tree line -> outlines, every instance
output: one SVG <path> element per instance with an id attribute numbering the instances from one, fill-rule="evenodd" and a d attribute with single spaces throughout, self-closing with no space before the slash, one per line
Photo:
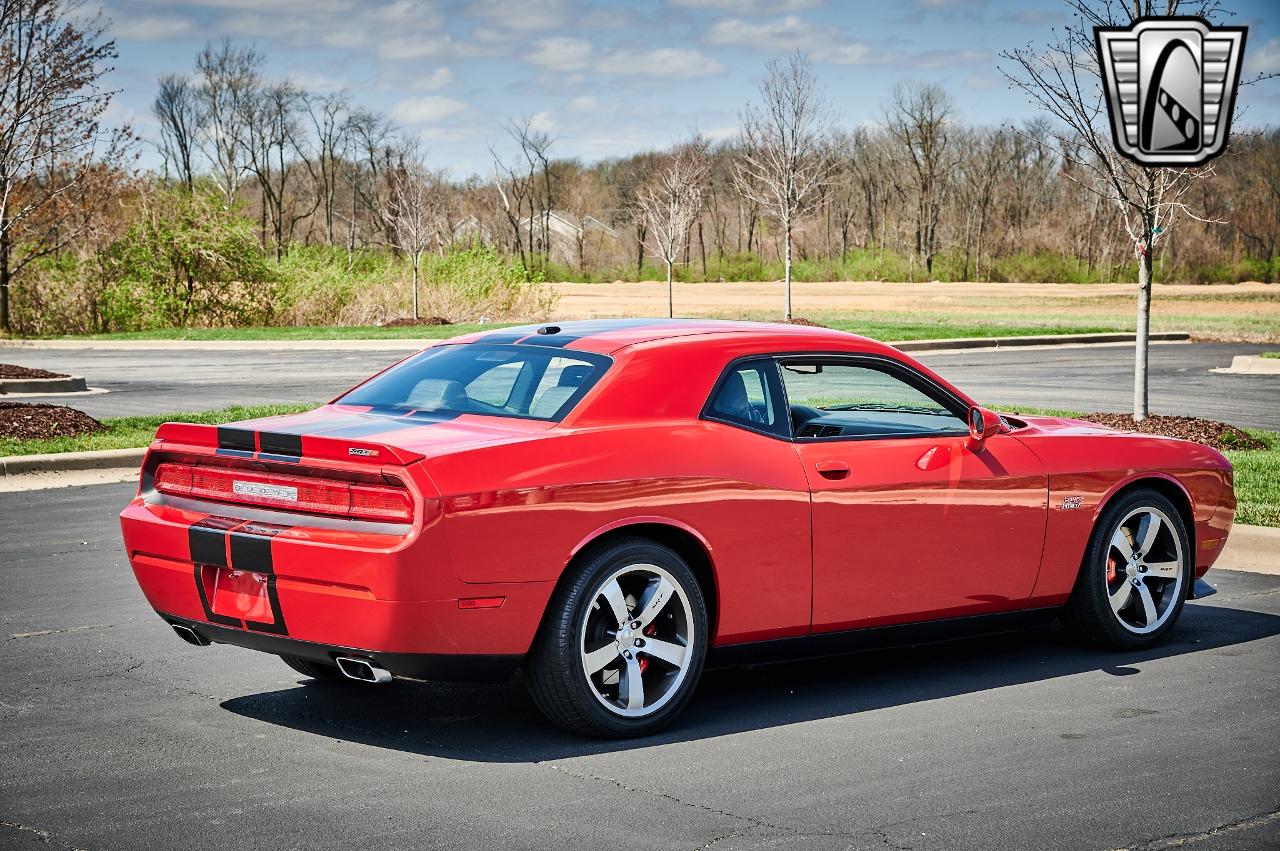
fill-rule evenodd
<path id="1" fill-rule="evenodd" d="M 1016 125 L 980 126 L 967 122 L 944 87 L 904 82 L 887 92 L 881 111 L 854 126 L 836 120 L 815 69 L 801 53 L 768 63 L 760 89 L 740 113 L 740 132 L 731 139 L 680 138 L 669 149 L 587 163 L 557 153 L 564 144 L 528 118 L 516 117 L 492 140 L 488 172 L 463 179 L 446 179 L 417 135 L 345 92 L 316 92 L 266 73 L 266 57 L 258 47 L 225 40 L 206 45 L 188 70 L 160 77 L 151 109 L 159 129 L 155 139 L 105 127 L 101 118 L 112 96 L 101 84 L 117 52 L 102 23 L 71 18 L 64 0 L 5 0 L 0 8 L 0 75 L 6 79 L 0 98 L 0 327 L 10 328 L 9 299 L 50 268 L 103 253 L 147 219 L 162 193 L 210 195 L 237 218 L 270 263 L 319 245 L 342 255 L 354 275 L 361 253 L 384 252 L 406 259 L 415 298 L 422 257 L 481 241 L 523 267 L 529 276 L 591 280 L 638 279 L 846 278 L 982 280 L 1131 280 L 1142 265 L 1122 202 L 1095 191 L 1097 155 L 1053 113 Z M 1229 154 L 1178 189 L 1177 203 L 1201 212 L 1146 245 L 1154 274 L 1165 280 L 1274 280 L 1280 272 L 1280 130 L 1237 131 Z M 143 145 L 159 152 L 159 169 L 137 168 Z M 200 279 L 189 263 L 170 276 L 192 289 Z M 41 296 L 92 299 L 73 287 Z M 221 278 L 242 273 L 226 263 Z M 111 264 L 96 264 L 101 279 Z"/>

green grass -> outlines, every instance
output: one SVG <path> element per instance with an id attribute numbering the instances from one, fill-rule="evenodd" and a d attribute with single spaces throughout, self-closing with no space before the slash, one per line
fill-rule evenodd
<path id="1" fill-rule="evenodd" d="M 1280 526 L 1280 433 L 1250 429 L 1245 430 L 1266 444 L 1266 448 L 1254 450 L 1229 450 L 1224 453 L 1232 463 L 1235 469 L 1234 479 L 1237 501 L 1236 523 L 1275 527 Z"/>
<path id="2" fill-rule="evenodd" d="M 1276 359 L 1280 359 L 1280 352 L 1266 352 L 1261 355 L 1265 358 Z"/>
<path id="3" fill-rule="evenodd" d="M 102 421 L 106 427 L 105 431 L 83 436 L 25 440 L 0 437 L 0 456 L 5 456 L 132 448 L 143 447 L 149 445 L 158 427 L 163 423 L 176 421 L 205 424 L 219 424 L 309 410 L 317 406 L 310 404 L 282 404 L 263 406 L 235 406 L 207 412 L 182 412 L 159 415 L 111 418 Z"/>

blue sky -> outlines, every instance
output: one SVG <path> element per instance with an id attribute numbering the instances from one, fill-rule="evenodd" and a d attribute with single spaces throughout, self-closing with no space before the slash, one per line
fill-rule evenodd
<path id="1" fill-rule="evenodd" d="M 994 124 L 1036 115 L 1020 93 L 1009 90 L 997 68 L 1000 50 L 1046 40 L 1051 27 L 1067 20 L 1065 3 L 929 0 L 864 3 L 812 0 L 461 0 L 111 0 L 103 8 L 120 53 L 110 84 L 121 90 L 109 116 L 153 137 L 149 107 L 160 73 L 190 71 L 196 53 L 207 40 L 224 36 L 257 45 L 268 57 L 268 73 L 319 91 L 347 88 L 357 103 L 389 113 L 405 128 L 420 133 L 429 148 L 431 164 L 458 177 L 488 170 L 488 143 L 502 144 L 508 117 L 527 115 L 556 138 L 555 155 L 593 160 L 659 147 L 697 130 L 715 138 L 732 136 L 740 107 L 753 96 L 767 59 L 799 47 L 810 54 L 841 123 L 849 127 L 877 120 L 894 81 L 921 80 L 942 84 L 953 94 L 963 121 Z M 1225 0 L 1235 23 L 1249 26 L 1245 72 L 1280 72 L 1280 5 L 1262 0 Z M 1280 79 L 1244 88 L 1239 99 L 1249 125 L 1280 126 Z"/>

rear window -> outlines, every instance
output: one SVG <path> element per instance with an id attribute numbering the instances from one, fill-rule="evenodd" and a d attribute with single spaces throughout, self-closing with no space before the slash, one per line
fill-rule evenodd
<path id="1" fill-rule="evenodd" d="M 376 410 L 454 414 L 464 413 L 556 421 L 565 416 L 607 369 L 611 361 L 604 356 L 549 347 L 505 345 L 462 344 L 433 347 L 405 361 L 340 398 L 339 404 L 370 406 Z"/>

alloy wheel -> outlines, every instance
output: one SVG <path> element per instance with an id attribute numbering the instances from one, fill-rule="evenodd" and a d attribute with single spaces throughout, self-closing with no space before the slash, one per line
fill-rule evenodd
<path id="1" fill-rule="evenodd" d="M 1147 634 L 1161 627 L 1175 610 L 1186 578 L 1185 561 L 1181 540 L 1174 525 L 1164 512 L 1152 506 L 1140 506 L 1129 512 L 1116 528 L 1108 545 L 1105 577 L 1106 589 L 1112 611 L 1120 624 L 1134 634 Z"/>

